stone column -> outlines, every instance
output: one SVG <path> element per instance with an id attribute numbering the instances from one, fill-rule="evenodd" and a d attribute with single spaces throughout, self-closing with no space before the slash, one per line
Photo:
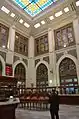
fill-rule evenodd
<path id="1" fill-rule="evenodd" d="M 10 27 L 9 32 L 9 33 L 8 46 L 9 50 L 14 51 L 14 47 L 15 39 L 15 26 L 14 25 Z"/>
<path id="2" fill-rule="evenodd" d="M 15 26 L 11 26 L 9 30 L 9 36 L 8 40 L 8 44 L 7 48 L 8 46 L 8 51 L 6 55 L 6 63 L 9 67 L 10 64 L 12 67 L 13 63 L 14 52 L 14 48 L 15 36 Z M 13 77 L 13 74 L 12 75 Z"/>
<path id="3" fill-rule="evenodd" d="M 54 51 L 54 34 L 52 29 L 50 27 L 48 30 L 48 39 L 49 47 L 49 51 L 50 53 Z"/>
<path id="4" fill-rule="evenodd" d="M 49 72 L 50 70 L 49 75 L 50 73 L 49 86 L 56 86 L 56 70 L 55 66 L 56 62 L 55 54 L 54 50 L 55 52 L 55 46 L 54 37 L 54 33 L 53 29 L 49 28 L 48 31 L 48 36 L 49 48 L 49 52 L 50 66 Z M 53 83 L 50 83 L 51 82 Z"/>
<path id="5" fill-rule="evenodd" d="M 6 58 L 6 63 L 11 64 L 13 64 L 13 55 L 14 53 L 13 54 L 14 50 L 15 37 L 15 26 L 11 26 L 9 30 L 9 34 L 8 43 L 8 47 L 7 45 L 8 49 L 8 50 Z"/>
<path id="6" fill-rule="evenodd" d="M 33 36 L 30 36 L 28 44 L 28 56 L 29 58 L 34 57 L 34 40 Z"/>
<path id="7" fill-rule="evenodd" d="M 73 22 L 74 33 L 75 35 L 76 47 L 77 55 L 78 61 L 76 66 L 77 70 L 78 83 L 79 85 L 79 18 L 76 18 Z"/>
<path id="8" fill-rule="evenodd" d="M 35 71 L 35 67 L 34 54 L 34 37 L 32 36 L 30 36 L 28 44 L 28 58 L 29 56 L 28 63 L 28 78 L 26 84 L 27 87 L 31 87 L 32 83 L 34 87 L 35 85 L 36 87 L 36 78 L 35 74 L 36 76 Z"/>

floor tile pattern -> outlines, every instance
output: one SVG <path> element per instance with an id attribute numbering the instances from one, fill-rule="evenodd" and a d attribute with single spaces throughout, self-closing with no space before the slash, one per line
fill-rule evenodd
<path id="1" fill-rule="evenodd" d="M 24 109 L 26 110 L 19 108 L 17 109 L 16 110 L 16 119 L 51 119 L 50 116 L 50 112 L 48 111 L 32 111 L 28 110 Z M 60 109 L 59 113 L 60 119 L 79 119 L 79 106 L 75 106 L 65 105 L 60 105 Z"/>

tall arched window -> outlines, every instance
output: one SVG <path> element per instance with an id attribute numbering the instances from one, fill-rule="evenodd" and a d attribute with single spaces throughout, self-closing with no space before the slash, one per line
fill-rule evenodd
<path id="1" fill-rule="evenodd" d="M 14 74 L 16 78 L 18 81 L 18 85 L 22 87 L 26 86 L 25 85 L 26 74 L 24 65 L 21 63 L 20 63 L 16 66 Z"/>
<path id="2" fill-rule="evenodd" d="M 0 60 L 0 75 L 2 75 L 2 64 Z"/>
<path id="3" fill-rule="evenodd" d="M 74 87 L 78 85 L 77 72 L 76 72 L 76 66 L 75 63 L 73 62 L 73 60 L 71 60 L 70 58 L 66 58 L 61 61 L 60 65 L 59 64 L 60 86 L 63 86 L 65 90 L 64 91 L 65 91 L 65 93 L 76 93 L 77 92 L 77 89 Z M 69 88 L 67 86 L 72 86 Z M 73 86 L 73 87 L 72 87 Z"/>
<path id="4" fill-rule="evenodd" d="M 43 64 L 42 63 L 37 67 L 36 74 L 36 86 L 39 87 L 44 87 L 48 86 L 48 71 L 47 67 Z"/>

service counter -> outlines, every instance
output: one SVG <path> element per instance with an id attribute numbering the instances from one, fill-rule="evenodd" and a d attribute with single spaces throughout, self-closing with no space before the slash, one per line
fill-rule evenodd
<path id="1" fill-rule="evenodd" d="M 0 119 L 15 119 L 15 110 L 19 102 L 19 99 L 17 98 L 15 99 L 11 99 L 7 101 L 3 102 L 0 102 Z"/>
<path id="2" fill-rule="evenodd" d="M 64 95 L 59 95 L 60 97 L 60 104 L 75 105 L 79 105 L 79 94 L 62 94 Z"/>

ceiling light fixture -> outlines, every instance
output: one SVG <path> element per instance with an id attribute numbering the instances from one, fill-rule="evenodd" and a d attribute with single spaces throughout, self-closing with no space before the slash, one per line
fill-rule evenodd
<path id="1" fill-rule="evenodd" d="M 49 80 L 49 83 L 52 84 L 52 80 Z"/>
<path id="2" fill-rule="evenodd" d="M 17 40 L 18 38 L 18 36 L 16 35 Z"/>
<path id="3" fill-rule="evenodd" d="M 31 26 L 29 24 L 25 22 L 24 25 L 25 27 L 29 28 Z"/>
<path id="4" fill-rule="evenodd" d="M 76 4 L 76 6 L 79 6 L 79 1 L 77 1 Z"/>
<path id="5" fill-rule="evenodd" d="M 22 24 L 23 23 L 23 19 L 21 19 L 18 21 Z"/>
<path id="6" fill-rule="evenodd" d="M 36 28 L 40 27 L 40 23 L 38 23 L 33 26 Z"/>
<path id="7" fill-rule="evenodd" d="M 64 47 L 66 47 L 66 44 L 64 44 Z"/>
<path id="8" fill-rule="evenodd" d="M 58 17 L 62 15 L 63 13 L 64 12 L 60 11 L 54 14 L 56 15 L 54 16 Z"/>
<path id="9" fill-rule="evenodd" d="M 9 11 L 6 7 L 2 6 L 1 9 L 1 10 L 7 14 L 9 14 L 10 10 Z"/>
<path id="10" fill-rule="evenodd" d="M 41 24 L 44 25 L 45 23 L 44 19 L 42 22 L 41 20 Z"/>
<path id="11" fill-rule="evenodd" d="M 64 9 L 65 12 L 69 12 L 69 8 L 67 7 L 65 8 Z"/>
<path id="12" fill-rule="evenodd" d="M 15 14 L 13 13 L 12 12 L 10 16 L 12 17 L 15 17 Z"/>
<path id="13" fill-rule="evenodd" d="M 52 20 L 54 19 L 54 16 L 50 16 L 49 19 Z"/>
<path id="14" fill-rule="evenodd" d="M 4 48 L 5 48 L 5 45 L 1 46 Z"/>

